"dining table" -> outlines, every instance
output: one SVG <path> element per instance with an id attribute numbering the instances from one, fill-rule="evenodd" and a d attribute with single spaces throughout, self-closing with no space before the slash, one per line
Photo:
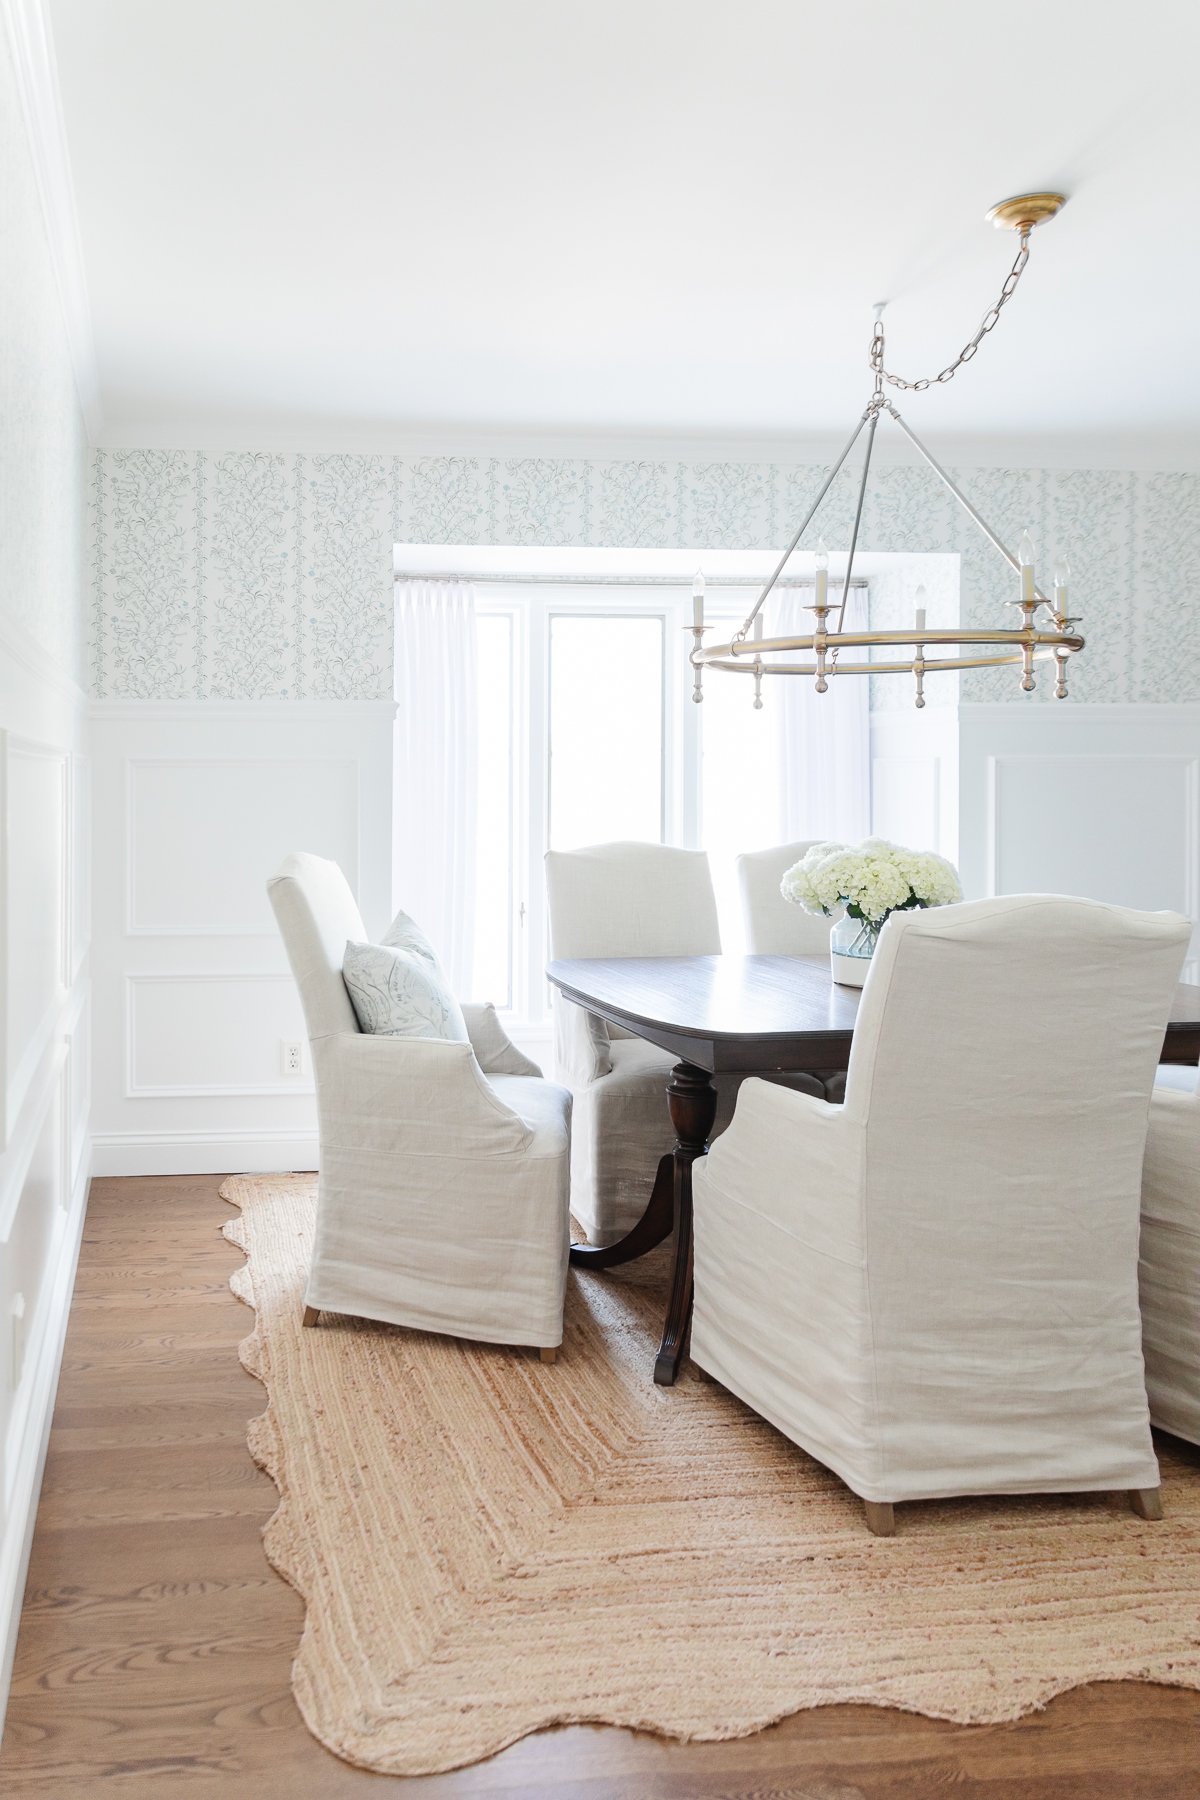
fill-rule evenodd
<path id="1" fill-rule="evenodd" d="M 678 1057 L 664 1088 L 673 1146 L 664 1149 L 640 1219 L 619 1241 L 606 1247 L 572 1243 L 571 1264 L 591 1270 L 612 1269 L 650 1252 L 674 1233 L 672 1266 L 665 1321 L 652 1375 L 656 1384 L 672 1385 L 679 1371 L 691 1314 L 693 1286 L 692 1166 L 706 1152 L 716 1113 L 719 1081 L 753 1074 L 768 1078 L 802 1072 L 826 1078 L 848 1068 L 861 990 L 834 982 L 827 956 L 723 955 L 566 959 L 549 962 L 547 977 L 567 1000 Z M 1200 1064 L 1200 985 L 1179 984 L 1165 1031 L 1162 1062 Z"/>

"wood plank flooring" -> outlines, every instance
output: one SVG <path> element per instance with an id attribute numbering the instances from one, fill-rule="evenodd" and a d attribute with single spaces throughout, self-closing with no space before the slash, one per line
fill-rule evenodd
<path id="1" fill-rule="evenodd" d="M 306 1733 L 290 1695 L 289 1667 L 301 1626 L 301 1601 L 265 1563 L 259 1536 L 277 1495 L 245 1451 L 245 1423 L 263 1407 L 263 1390 L 236 1361 L 249 1316 L 226 1286 L 240 1254 L 218 1235 L 229 1209 L 217 1198 L 218 1177 L 100 1180 L 94 1182 L 25 1601 L 7 1729 L 0 1755 L 0 1795 L 82 1800 L 96 1793 L 147 1800 L 357 1800 L 396 1791 L 418 1800 L 506 1796 L 516 1800 L 938 1800 L 1200 1800 L 1200 1694 L 1133 1683 L 1079 1689 L 1013 1726 L 965 1728 L 876 1708 L 842 1706 L 807 1712 L 746 1740 L 683 1746 L 618 1729 L 573 1727 L 537 1734 L 484 1764 L 446 1776 L 402 1780 L 372 1775 L 339 1762 Z"/>

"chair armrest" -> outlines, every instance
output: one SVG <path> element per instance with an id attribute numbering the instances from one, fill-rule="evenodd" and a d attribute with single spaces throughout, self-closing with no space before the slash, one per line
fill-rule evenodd
<path id="1" fill-rule="evenodd" d="M 313 1041 L 322 1132 L 327 1141 L 414 1155 L 504 1154 L 525 1149 L 534 1135 L 526 1123 L 501 1099 L 484 1076 L 470 1043 L 345 1033 Z"/>
<path id="2" fill-rule="evenodd" d="M 859 1263 L 865 1252 L 862 1188 L 865 1132 L 862 1122 L 847 1114 L 844 1108 L 755 1077 L 742 1082 L 731 1125 L 715 1140 L 706 1158 L 696 1166 L 699 1205 L 709 1186 L 770 1221 L 819 1252 Z"/>
<path id="3" fill-rule="evenodd" d="M 484 1075 L 509 1075 L 542 1077 L 543 1070 L 512 1043 L 500 1022 L 494 1005 L 490 1002 L 481 1004 L 463 1004 L 462 1009 L 472 1047 Z"/>

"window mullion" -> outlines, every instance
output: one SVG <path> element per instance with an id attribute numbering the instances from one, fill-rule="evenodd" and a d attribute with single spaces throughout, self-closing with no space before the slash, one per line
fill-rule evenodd
<path id="1" fill-rule="evenodd" d="M 544 891 L 544 857 L 546 846 L 549 766 L 548 741 L 548 602 L 543 594 L 534 594 L 524 607 L 527 636 L 525 663 L 527 686 L 525 711 L 527 756 L 524 781 L 527 809 L 527 832 L 523 863 L 525 870 L 525 916 L 522 937 L 524 980 L 523 993 L 525 1016 L 530 1022 L 541 1022 L 547 1014 L 544 971 L 547 930 Z"/>

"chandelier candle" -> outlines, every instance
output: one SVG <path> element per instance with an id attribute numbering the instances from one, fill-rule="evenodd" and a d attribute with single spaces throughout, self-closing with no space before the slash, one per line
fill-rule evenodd
<path id="1" fill-rule="evenodd" d="M 816 562 L 815 604 L 819 608 L 827 605 L 828 577 L 828 553 L 823 541 L 819 541 Z"/>
<path id="2" fill-rule="evenodd" d="M 914 679 L 916 706 L 923 706 L 925 673 L 1018 665 L 1024 691 L 1035 688 L 1034 664 L 1053 660 L 1056 671 L 1054 696 L 1065 699 L 1067 659 L 1084 649 L 1084 639 L 1071 629 L 1079 622 L 1066 614 L 1066 585 L 1056 571 L 1053 603 L 1036 588 L 1033 541 L 1026 531 L 1014 555 L 907 424 L 885 391 L 887 386 L 917 393 L 948 382 L 971 360 L 1013 296 L 1027 264 L 1031 232 L 1062 209 L 1064 196 L 1050 192 L 1020 195 L 997 204 L 987 215 L 997 226 L 1019 233 L 1019 250 L 998 297 L 958 356 L 936 375 L 909 381 L 886 367 L 884 329 L 879 307 L 868 353 L 874 388 L 857 424 L 744 621 L 729 642 L 705 647 L 703 640 L 702 584 L 693 587 L 693 700 L 701 700 L 703 670 L 753 675 L 756 706 L 760 701 L 763 675 L 811 677 L 818 692 L 826 692 L 831 678 L 905 673 Z M 846 632 L 844 623 L 876 429 L 884 414 L 894 422 L 1020 581 L 1020 624 L 1016 627 L 927 629 L 923 592 L 918 593 L 914 628 Z M 763 636 L 761 610 L 866 427 L 866 444 L 838 609 L 829 606 L 829 556 L 824 542 L 817 543 L 812 635 Z M 890 648 L 893 657 L 872 659 L 873 651 Z M 812 661 L 789 660 L 794 652 L 807 652 Z M 827 615 L 837 613 L 832 631 Z M 1038 623 L 1042 607 L 1050 617 Z M 966 654 L 943 654 L 957 648 Z"/>

